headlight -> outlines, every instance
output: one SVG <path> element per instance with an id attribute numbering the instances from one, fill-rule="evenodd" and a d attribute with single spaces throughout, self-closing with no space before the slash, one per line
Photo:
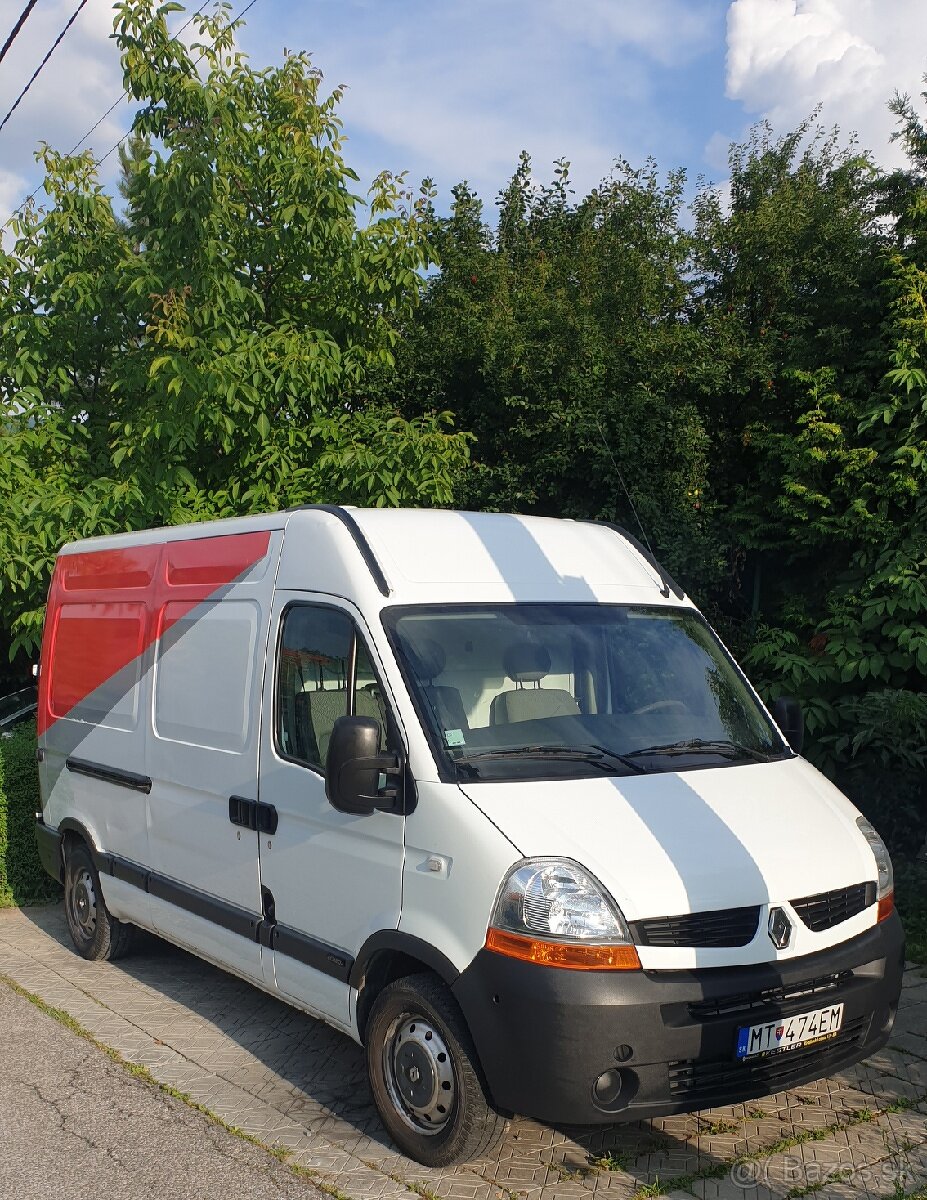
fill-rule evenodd
<path id="1" fill-rule="evenodd" d="M 883 841 L 874 828 L 864 817 L 858 817 L 857 825 L 871 847 L 876 861 L 878 872 L 878 900 L 882 900 L 893 892 L 893 870 L 891 860 L 887 849 Z"/>
<path id="2" fill-rule="evenodd" d="M 510 871 L 499 892 L 486 941 L 487 948 L 510 956 L 546 965 L 590 969 L 638 969 L 640 964 L 626 921 L 618 908 L 594 878 L 574 861 L 555 859 L 532 859 L 523 861 Z"/>

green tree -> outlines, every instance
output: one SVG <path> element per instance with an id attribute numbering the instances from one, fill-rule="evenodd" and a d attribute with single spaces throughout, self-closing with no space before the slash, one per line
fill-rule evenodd
<path id="1" fill-rule="evenodd" d="M 486 223 L 480 200 L 465 183 L 454 189 L 451 216 L 437 222 L 436 242 L 443 270 L 430 281 L 424 302 L 407 329 L 392 393 L 408 415 L 446 406 L 475 437 L 472 465 L 458 498 L 471 506 L 567 517 L 616 520 L 636 531 L 639 517 L 653 542 L 690 584 L 711 576 L 717 556 L 706 526 L 712 500 L 706 489 L 707 440 L 693 396 L 707 367 L 705 347 L 686 319 L 688 236 L 680 225 L 685 175 L 677 172 L 662 180 L 652 162 L 638 170 L 619 162 L 603 183 L 578 202 L 573 198 L 567 163 L 559 162 L 550 185 L 538 186 L 528 156 L 523 154 L 514 176 L 500 196 L 496 229 Z"/>
<path id="2" fill-rule="evenodd" d="M 815 578 L 835 565 L 821 559 L 822 546 L 807 543 L 781 520 L 782 483 L 778 466 L 768 460 L 769 438 L 805 439 L 809 376 L 826 368 L 846 404 L 862 408 L 888 366 L 879 333 L 886 306 L 879 287 L 887 274 L 883 258 L 886 243 L 878 221 L 874 184 L 877 174 L 868 157 L 817 126 L 814 115 L 788 135 L 777 139 L 766 124 L 756 126 L 747 142 L 730 147 L 730 195 L 704 187 L 695 200 L 696 233 L 693 272 L 692 319 L 716 355 L 716 390 L 705 394 L 701 409 L 712 440 L 712 487 L 721 510 L 720 523 L 731 556 L 727 602 L 742 613 L 773 607 L 792 594 L 816 592 Z"/>
<path id="3" fill-rule="evenodd" d="M 129 152 L 123 156 L 125 213 L 118 216 L 89 155 L 66 157 L 42 147 L 48 207 L 28 207 L 11 222 L 15 245 L 0 257 L 0 579 L 0 620 L 14 632 L 13 647 L 35 645 L 51 562 L 61 542 L 85 534 L 256 511 L 318 500 L 381 504 L 446 504 L 467 461 L 469 438 L 453 431 L 447 411 L 426 410 L 406 418 L 375 396 L 371 381 L 392 364 L 400 324 L 416 304 L 430 258 L 428 184 L 417 194 L 389 172 L 377 177 L 364 200 L 356 195 L 357 178 L 344 161 L 338 89 L 325 95 L 320 75 L 305 55 L 288 55 L 281 66 L 255 71 L 237 49 L 226 6 L 193 18 L 199 41 L 190 49 L 168 35 L 166 18 L 178 5 L 126 0 L 116 6 L 115 32 L 128 93 L 139 105 Z"/>
<path id="4" fill-rule="evenodd" d="M 862 308 L 874 326 L 866 333 L 836 307 L 834 329 L 844 328 L 840 336 L 817 329 L 804 340 L 807 355 L 780 366 L 785 382 L 778 405 L 756 410 L 743 431 L 743 469 L 751 472 L 732 499 L 731 518 L 758 560 L 775 566 L 777 576 L 764 587 L 756 640 L 746 659 L 773 692 L 790 691 L 803 698 L 815 758 L 866 806 L 877 803 L 881 827 L 910 850 L 927 819 L 927 535 L 927 275 L 919 260 L 926 188 L 915 160 L 904 190 L 898 176 L 873 180 L 863 212 L 878 206 L 885 217 L 885 196 L 904 201 L 894 225 L 869 230 L 856 255 Z M 850 332 L 857 340 L 854 357 L 845 339 Z"/>

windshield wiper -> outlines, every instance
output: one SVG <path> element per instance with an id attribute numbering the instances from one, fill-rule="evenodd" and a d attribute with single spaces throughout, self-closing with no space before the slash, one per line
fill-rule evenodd
<path id="1" fill-rule="evenodd" d="M 731 758 L 740 757 L 747 757 L 755 761 L 769 762 L 773 760 L 773 755 L 763 752 L 733 741 L 720 739 L 715 740 L 694 738 L 661 745 L 657 745 L 628 752 L 625 757 L 633 760 L 639 757 L 650 755 L 664 755 L 668 756 L 692 754 L 712 754 Z"/>
<path id="2" fill-rule="evenodd" d="M 605 766 L 617 763 L 636 773 L 648 773 L 647 769 L 630 757 L 597 745 L 575 748 L 551 745 L 529 745 L 520 747 L 481 751 L 460 756 L 453 759 L 457 763 L 467 764 L 481 760 L 500 758 L 550 758 L 562 761 L 586 762 Z"/>

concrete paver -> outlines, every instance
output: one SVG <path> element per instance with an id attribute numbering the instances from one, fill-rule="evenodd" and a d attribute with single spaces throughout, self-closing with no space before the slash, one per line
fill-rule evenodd
<path id="1" fill-rule="evenodd" d="M 775 1096 L 706 1112 L 588 1130 L 553 1130 L 519 1118 L 493 1156 L 455 1169 L 429 1170 L 399 1155 L 384 1133 L 369 1096 L 361 1051 L 349 1039 L 253 987 L 157 939 L 147 936 L 136 954 L 115 964 L 86 963 L 71 949 L 61 910 L 54 908 L 0 911 L 0 973 L 72 1016 L 97 1039 L 237 1128 L 292 1154 L 292 1161 L 315 1171 L 323 1186 L 353 1200 L 408 1200 L 411 1191 L 454 1200 L 631 1200 L 645 1188 L 710 1200 L 772 1200 L 811 1186 L 818 1198 L 904 1195 L 927 1183 L 927 978 L 920 968 L 907 971 L 896 1034 L 888 1048 L 852 1070 Z M 287 1171 L 270 1157 L 267 1171 Z M 1 1187 L 0 1195 L 30 1196 Z M 123 1070 L 101 1058 L 107 1072 Z M 181 1197 L 186 1193 L 161 1189 L 159 1194 Z M 8 1071 L 0 1065 L 0 1094 Z"/>

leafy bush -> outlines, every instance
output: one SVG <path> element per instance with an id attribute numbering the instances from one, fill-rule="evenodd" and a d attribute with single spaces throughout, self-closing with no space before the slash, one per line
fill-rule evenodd
<path id="1" fill-rule="evenodd" d="M 34 835 L 34 814 L 40 808 L 38 778 L 35 758 L 36 733 L 34 724 L 28 723 L 13 732 L 12 736 L 0 739 L 0 907 L 45 902 L 58 896 L 60 889 L 44 870 L 39 859 Z"/>
<path id="2" fill-rule="evenodd" d="M 906 955 L 910 960 L 927 965 L 927 863 L 917 862 L 896 867 L 895 877 L 896 891 L 896 903 L 904 925 L 906 937 Z"/>

